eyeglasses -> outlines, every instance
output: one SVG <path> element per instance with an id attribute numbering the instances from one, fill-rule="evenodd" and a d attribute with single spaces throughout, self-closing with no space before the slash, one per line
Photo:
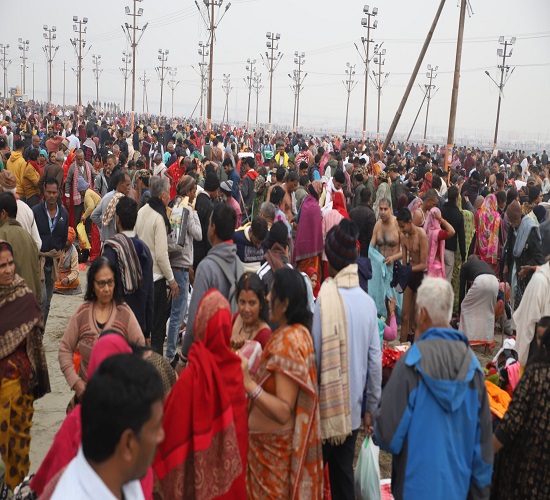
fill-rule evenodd
<path id="1" fill-rule="evenodd" d="M 116 279 L 112 278 L 108 280 L 94 280 L 96 284 L 99 288 L 103 288 L 106 286 L 110 287 L 113 286 L 114 286 L 115 280 Z"/>

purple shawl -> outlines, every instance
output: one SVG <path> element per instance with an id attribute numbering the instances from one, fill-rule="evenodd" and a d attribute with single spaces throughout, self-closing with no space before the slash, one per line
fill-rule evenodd
<path id="1" fill-rule="evenodd" d="M 305 199 L 300 209 L 298 223 L 293 252 L 293 262 L 295 262 L 318 255 L 322 252 L 324 245 L 322 231 L 322 216 L 318 201 L 310 193 Z"/>

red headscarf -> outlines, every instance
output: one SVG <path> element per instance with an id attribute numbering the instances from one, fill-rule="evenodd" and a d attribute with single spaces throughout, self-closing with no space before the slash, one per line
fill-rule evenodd
<path id="1" fill-rule="evenodd" d="M 245 472 L 248 449 L 248 438 L 246 400 L 240 358 L 229 350 L 231 331 L 231 313 L 229 303 L 216 289 L 210 289 L 202 299 L 199 305 L 194 326 L 195 340 L 188 355 L 188 365 L 175 384 L 165 403 L 163 425 L 167 438 L 159 447 L 153 466 L 159 480 L 165 498 L 223 498 L 227 499 L 246 498 Z"/>
<path id="2" fill-rule="evenodd" d="M 333 210 L 337 210 L 344 218 L 349 219 L 351 219 L 350 218 L 345 205 L 345 201 L 344 197 L 342 193 L 335 190 L 332 194 Z"/>

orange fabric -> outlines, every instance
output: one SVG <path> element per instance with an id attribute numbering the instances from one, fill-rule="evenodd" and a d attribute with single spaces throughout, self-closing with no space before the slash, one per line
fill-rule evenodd
<path id="1" fill-rule="evenodd" d="M 317 377 L 313 346 L 310 333 L 304 326 L 296 324 L 280 328 L 272 334 L 264 350 L 256 378 L 259 384 L 273 392 L 274 373 L 282 373 L 298 385 L 299 389 L 295 410 L 295 428 L 291 431 L 282 431 L 278 433 L 250 433 L 250 446 L 247 477 L 248 498 L 282 498 L 297 499 L 302 498 L 321 499 L 323 495 L 323 471 Z"/>
<path id="2" fill-rule="evenodd" d="M 491 382 L 486 380 L 485 383 L 487 391 L 491 413 L 500 419 L 502 419 L 508 408 L 512 398 L 507 392 L 501 389 L 497 386 Z"/>

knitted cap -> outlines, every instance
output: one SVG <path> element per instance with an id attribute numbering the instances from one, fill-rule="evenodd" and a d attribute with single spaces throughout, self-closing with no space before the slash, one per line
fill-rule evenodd
<path id="1" fill-rule="evenodd" d="M 16 188 L 16 178 L 14 174 L 10 171 L 6 170 L 2 170 L 0 173 L 0 185 L 5 189 L 10 190 Z"/>
<path id="2" fill-rule="evenodd" d="M 210 172 L 205 176 L 204 190 L 210 192 L 215 191 L 220 187 L 220 183 L 218 177 L 214 172 Z"/>
<path id="3" fill-rule="evenodd" d="M 81 176 L 78 177 L 77 185 L 77 189 L 79 192 L 86 191 L 90 186 L 90 184 Z"/>
<path id="4" fill-rule="evenodd" d="M 325 252 L 329 263 L 335 270 L 339 271 L 351 264 L 356 262 L 358 252 L 357 247 L 358 229 L 356 223 L 347 219 L 342 219 L 338 225 L 331 228 L 327 234 L 325 242 Z"/>
<path id="5" fill-rule="evenodd" d="M 225 193 L 226 194 L 231 194 L 232 192 L 233 182 L 232 180 L 228 180 L 221 183 L 220 186 L 221 191 Z"/>

